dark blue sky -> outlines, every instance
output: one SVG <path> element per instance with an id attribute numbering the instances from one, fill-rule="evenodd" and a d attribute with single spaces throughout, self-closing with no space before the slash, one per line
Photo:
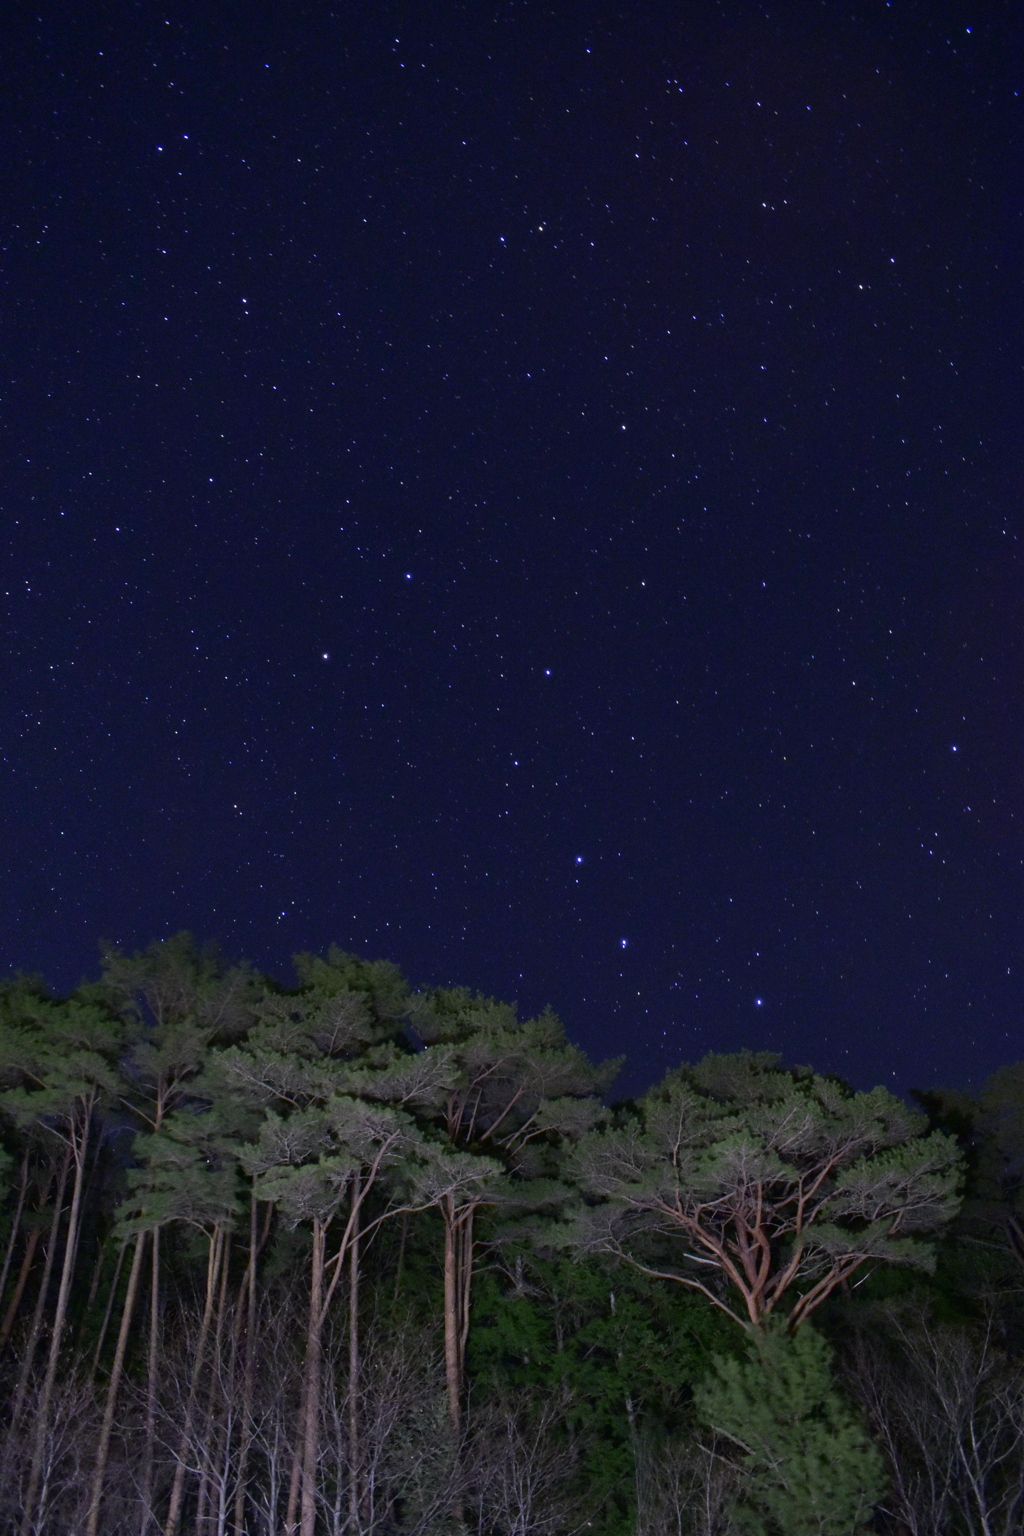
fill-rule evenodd
<path id="1" fill-rule="evenodd" d="M 561 1012 L 571 1035 L 596 1055 L 627 1053 L 627 1089 L 711 1048 L 770 1047 L 866 1084 L 965 1083 L 1024 1055 L 1024 563 L 1021 558 L 1024 22 L 1012 4 L 429 4 L 28 7 L 6 25 L 2 130 L 2 526 L 4 614 L 0 878 L 2 961 L 68 987 L 94 968 L 100 935 L 131 948 L 186 926 L 282 976 L 293 951 L 332 943 L 398 962 L 414 982 L 458 983 Z"/>

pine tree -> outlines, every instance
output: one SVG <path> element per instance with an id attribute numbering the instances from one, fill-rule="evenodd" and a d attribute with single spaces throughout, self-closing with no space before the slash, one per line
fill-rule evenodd
<path id="1" fill-rule="evenodd" d="M 211 1045 L 237 1039 L 252 1022 L 265 985 L 248 965 L 229 966 L 214 946 L 199 946 L 190 933 L 182 932 L 126 957 L 114 948 L 104 951 L 101 980 L 85 991 L 124 1018 L 132 1046 L 119 1065 L 123 1080 L 122 1099 L 141 1128 L 136 1143 L 136 1156 L 145 1165 L 148 1157 L 142 1149 L 146 1131 L 159 1133 L 167 1117 L 187 1104 L 200 1111 L 221 1101 L 217 1086 L 201 1081 Z M 155 1443 L 157 1382 L 160 1353 L 158 1333 L 161 1283 L 161 1231 L 168 1221 L 188 1218 L 175 1211 L 173 1191 L 160 1184 L 159 1161 L 174 1158 L 165 1145 L 147 1160 L 157 1179 L 150 1189 L 156 1200 L 149 1225 L 140 1228 L 150 1233 L 146 1434 L 141 1483 L 142 1535 L 149 1529 Z M 106 1445 L 101 1436 L 99 1462 L 105 1461 Z M 98 1465 L 93 1478 L 102 1482 L 102 1468 Z M 135 1189 L 141 1190 L 148 1176 L 144 1174 Z"/>
<path id="2" fill-rule="evenodd" d="M 33 1527 L 51 1404 L 57 1375 L 78 1250 L 86 1169 L 97 1110 L 116 1091 L 117 1081 L 112 1063 L 121 1045 L 124 1030 L 104 1010 L 75 998 L 60 1003 L 26 989 L 8 1012 L 0 1038 L 0 1070 L 11 1085 L 0 1094 L 0 1109 L 18 1125 L 44 1130 L 63 1143 L 71 1163 L 72 1195 L 66 1230 L 64 1252 L 50 1338 L 50 1344 L 33 1427 L 32 1456 L 22 1510 L 21 1534 L 27 1536 Z"/>
<path id="3" fill-rule="evenodd" d="M 352 1092 L 354 1065 L 370 1054 L 390 1062 L 403 1042 L 407 987 L 395 968 L 383 962 L 367 964 L 332 948 L 325 960 L 307 955 L 295 957 L 301 987 L 294 993 L 268 992 L 259 1003 L 258 1020 L 244 1043 L 213 1054 L 209 1076 L 263 1112 L 258 1137 L 240 1156 L 257 1196 L 280 1210 L 291 1224 L 311 1224 L 312 1256 L 300 1427 L 285 1525 L 292 1531 L 300 1502 L 302 1536 L 310 1536 L 315 1520 L 322 1340 L 328 1309 L 345 1272 L 349 1276 L 349 1417 L 352 1457 L 357 1459 L 358 1309 L 361 1237 L 392 1213 L 388 1204 L 367 1224 L 367 1203 L 422 1139 L 408 1115 L 388 1105 L 370 1104 Z M 329 1232 L 337 1217 L 342 1227 L 332 1257 L 328 1257 Z M 358 1500 L 358 1466 L 351 1466 L 354 1505 Z"/>
<path id="4" fill-rule="evenodd" d="M 185 1224 L 206 1236 L 207 1259 L 202 1314 L 193 1358 L 189 1394 L 180 1436 L 182 1446 L 187 1445 L 199 1397 L 202 1374 L 207 1362 L 207 1347 L 215 1317 L 221 1279 L 227 1258 L 230 1231 L 240 1210 L 237 1194 L 237 1170 L 233 1160 L 224 1157 L 215 1119 L 181 1109 L 166 1117 L 161 1131 L 144 1139 L 142 1167 L 129 1171 L 133 1192 L 122 1211 L 123 1231 L 150 1229 L 155 1236 L 172 1222 Z M 177 1528 L 184 1491 L 185 1463 L 183 1454 L 178 1454 L 165 1530 L 171 1536 Z"/>
<path id="5" fill-rule="evenodd" d="M 794 1330 L 870 1259 L 931 1269 L 935 1256 L 929 1238 L 948 1223 L 958 1208 L 962 1163 L 954 1138 L 937 1132 L 924 1134 L 927 1123 L 882 1087 L 862 1094 L 808 1069 L 780 1070 L 776 1055 L 743 1053 L 708 1057 L 695 1067 L 681 1066 L 607 1127 L 584 1138 L 576 1160 L 577 1176 L 590 1201 L 565 1239 L 594 1251 L 611 1252 L 653 1273 L 700 1292 L 743 1327 L 758 1330 L 783 1313 Z"/>
<path id="6" fill-rule="evenodd" d="M 552 1171 L 543 1153 L 566 1134 L 576 1135 L 593 1123 L 598 1107 L 597 1095 L 605 1089 L 619 1067 L 614 1061 L 597 1068 L 567 1040 L 560 1020 L 549 1010 L 532 1020 L 519 1021 L 515 1007 L 456 988 L 423 993 L 410 1010 L 413 1030 L 425 1048 L 403 1075 L 418 1074 L 425 1086 L 406 1089 L 403 1101 L 415 1106 L 422 1118 L 442 1131 L 451 1148 L 437 1182 L 435 1203 L 442 1217 L 444 1236 L 444 1332 L 450 1420 L 456 1432 L 460 1427 L 474 1260 L 474 1224 L 480 1208 L 490 1202 L 512 1203 L 516 1195 L 496 1176 L 503 1170 L 524 1180 Z M 388 1090 L 363 1078 L 363 1092 L 382 1093 Z M 395 1076 L 402 1082 L 403 1068 L 399 1065 Z M 519 1197 L 530 1204 L 523 1188 Z"/>
<path id="7" fill-rule="evenodd" d="M 717 1357 L 711 1375 L 695 1390 L 695 1404 L 704 1421 L 739 1450 L 740 1489 L 735 1510 L 736 1521 L 749 1536 L 852 1536 L 865 1530 L 885 1486 L 882 1459 L 852 1407 L 841 1397 L 830 1372 L 830 1352 L 824 1339 L 809 1326 L 790 1336 L 782 1327 L 771 1327 L 750 1338 L 744 1357 Z"/>
<path id="8" fill-rule="evenodd" d="M 279 1206 L 290 1222 L 310 1222 L 313 1242 L 299 1446 L 286 1529 L 293 1525 L 296 1493 L 301 1502 L 301 1536 L 314 1536 L 323 1329 L 330 1304 L 344 1272 L 344 1265 L 360 1235 L 362 1207 L 376 1184 L 417 1150 L 420 1140 L 411 1118 L 388 1105 L 372 1105 L 342 1094 L 324 1094 L 322 1069 L 314 1074 L 323 1103 L 312 1103 L 284 1118 L 270 1110 L 255 1147 L 242 1156 L 247 1169 L 255 1177 L 258 1196 Z M 329 1228 L 348 1198 L 348 1208 L 334 1254 L 327 1258 Z M 375 1227 L 390 1210 L 375 1218 Z"/>

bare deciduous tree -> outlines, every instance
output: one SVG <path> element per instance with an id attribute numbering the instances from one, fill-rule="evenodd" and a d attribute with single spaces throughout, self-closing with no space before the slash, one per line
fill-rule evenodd
<path id="1" fill-rule="evenodd" d="M 368 1329 L 357 1386 L 360 1406 L 358 1439 L 353 1444 L 349 1406 L 353 1386 L 346 1369 L 349 1353 L 339 1333 L 326 1352 L 328 1365 L 324 1375 L 319 1492 L 321 1519 L 332 1536 L 377 1536 L 400 1525 L 404 1536 L 426 1536 L 444 1521 L 461 1490 L 458 1447 L 447 1417 L 444 1361 L 431 1334 L 406 1323 L 397 1325 L 378 1316 Z M 354 1502 L 349 1495 L 354 1486 L 359 1494 Z"/>
<path id="2" fill-rule="evenodd" d="M 721 1453 L 713 1436 L 687 1431 L 670 1439 L 654 1442 L 648 1437 L 641 1437 L 634 1450 L 637 1500 L 636 1536 L 733 1536 L 735 1528 L 729 1514 L 737 1476 L 732 1460 Z"/>
<path id="3" fill-rule="evenodd" d="M 46 1378 L 41 1372 L 33 1381 L 27 1394 L 24 1419 L 20 1430 L 12 1429 L 7 1450 L 7 1469 L 0 1491 L 0 1527 L 6 1532 L 23 1528 L 33 1536 L 49 1536 L 83 1529 L 89 1500 L 89 1480 L 100 1424 L 100 1400 L 83 1372 L 79 1377 L 69 1376 L 49 1388 L 49 1412 L 43 1425 L 38 1414 Z M 32 1496 L 32 1512 L 26 1510 L 26 1493 Z"/>
<path id="4" fill-rule="evenodd" d="M 568 1400 L 557 1395 L 540 1398 L 525 1392 L 499 1393 L 472 1420 L 465 1464 L 466 1470 L 468 1522 L 483 1536 L 552 1536 L 584 1530 L 595 1512 L 574 1478 L 579 1464 L 579 1447 L 575 1436 L 564 1427 Z"/>
<path id="5" fill-rule="evenodd" d="M 892 1493 L 886 1505 L 893 1521 L 911 1536 L 936 1536 L 964 1532 L 974 1536 L 1018 1536 L 1024 1525 L 1024 1369 L 998 1349 L 991 1327 L 979 1331 L 912 1322 L 894 1316 L 886 1333 L 859 1337 L 852 1356 L 851 1378 L 887 1459 Z"/>

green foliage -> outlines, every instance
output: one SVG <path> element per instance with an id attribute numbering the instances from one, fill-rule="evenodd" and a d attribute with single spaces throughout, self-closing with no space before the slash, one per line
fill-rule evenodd
<path id="1" fill-rule="evenodd" d="M 244 1031 L 252 1021 L 254 1000 L 261 989 L 261 978 L 247 965 L 228 966 L 215 945 L 199 946 L 189 932 L 181 932 L 129 956 L 109 946 L 103 948 L 103 966 L 100 981 L 80 988 L 82 997 L 120 1014 L 130 1024 L 168 1032 L 185 1025 L 208 1039 L 228 1040 Z"/>
<path id="2" fill-rule="evenodd" d="M 64 1001 L 48 998 L 33 986 L 15 985 L 0 992 L 0 1108 L 17 1126 L 27 1128 L 34 1124 L 66 1140 L 70 1124 L 87 1121 L 95 1106 L 115 1095 L 118 1084 L 114 1063 L 123 1044 L 123 1027 L 102 1008 L 74 997 Z"/>
<path id="3" fill-rule="evenodd" d="M 741 1487 L 734 1507 L 737 1524 L 752 1536 L 852 1536 L 864 1530 L 884 1492 L 883 1462 L 852 1406 L 840 1395 L 831 1373 L 829 1348 L 820 1335 L 808 1326 L 793 1336 L 776 1327 L 751 1338 L 745 1357 L 726 1356 L 716 1359 L 710 1374 L 694 1393 L 698 1411 L 711 1428 L 738 1448 Z"/>
<path id="4" fill-rule="evenodd" d="M 422 1143 L 409 1116 L 389 1106 L 375 1105 L 337 1094 L 322 1106 L 316 1105 L 297 1111 L 285 1118 L 270 1111 L 260 1128 L 258 1141 L 242 1153 L 243 1166 L 254 1179 L 258 1196 L 279 1206 L 290 1221 L 328 1220 L 338 1209 L 350 1188 L 353 1175 L 363 1170 L 368 1179 L 392 1173 L 419 1150 Z"/>
<path id="5" fill-rule="evenodd" d="M 585 1136 L 575 1157 L 576 1174 L 589 1200 L 568 1237 L 582 1247 L 616 1254 L 702 1292 L 743 1327 L 761 1328 L 784 1310 L 795 1327 L 869 1259 L 930 1268 L 934 1255 L 929 1239 L 957 1210 L 962 1164 L 954 1139 L 940 1132 L 925 1133 L 925 1121 L 881 1087 L 862 1094 L 808 1069 L 780 1070 L 776 1056 L 744 1052 L 679 1067 L 610 1125 Z"/>
<path id="6" fill-rule="evenodd" d="M 207 1118 L 180 1110 L 166 1117 L 162 1129 L 137 1140 L 137 1165 L 128 1170 L 127 1179 L 130 1193 L 118 1211 L 117 1235 L 122 1239 L 175 1221 L 205 1231 L 217 1224 L 231 1225 L 241 1211 L 235 1161 L 222 1155 L 223 1148 Z"/>
<path id="7" fill-rule="evenodd" d="M 409 987 L 398 968 L 388 961 L 369 962 L 331 945 L 325 959 L 305 953 L 295 955 L 293 963 L 302 989 L 322 999 L 335 997 L 344 993 L 355 993 L 363 998 L 370 1015 L 379 1025 L 394 1025 L 405 1017 L 408 1007 Z"/>
<path id="8" fill-rule="evenodd" d="M 542 1149 L 564 1136 L 577 1136 L 592 1125 L 598 1098 L 618 1071 L 618 1061 L 596 1066 L 566 1038 L 562 1023 L 550 1009 L 533 1019 L 519 1021 L 514 1007 L 455 988 L 418 994 L 409 1012 L 414 1035 L 426 1047 L 420 1055 L 443 1064 L 447 1091 L 436 1107 L 449 1137 L 464 1148 L 485 1152 L 499 1146 L 514 1156 L 517 1169 L 530 1175 L 548 1171 Z"/>
<path id="9" fill-rule="evenodd" d="M 365 1468 L 391 1466 L 373 1519 L 449 1530 L 456 1510 L 478 1532 L 562 1532 L 585 1524 L 597 1536 L 716 1530 L 735 1475 L 741 1479 L 735 1521 L 753 1536 L 847 1536 L 862 1528 L 880 1491 L 880 1460 L 831 1376 L 826 1345 L 803 1321 L 817 1309 L 851 1361 L 886 1297 L 961 1325 L 983 1317 L 1000 1336 L 985 1358 L 1013 1361 L 1021 1335 L 1010 1326 L 1024 1220 L 1024 1067 L 997 1073 L 976 1101 L 945 1099 L 937 1128 L 880 1088 L 862 1095 L 807 1068 L 785 1071 L 770 1053 L 713 1056 L 676 1070 L 634 1104 L 602 1108 L 615 1065 L 594 1066 L 551 1012 L 520 1021 L 515 1007 L 458 988 L 412 994 L 396 968 L 337 951 L 296 957 L 297 986 L 287 990 L 180 934 L 128 956 L 107 951 L 100 981 L 61 1001 L 31 977 L 0 983 L 0 1232 L 7 1230 L 3 1307 L 14 1297 L 0 1380 L 13 1394 L 0 1460 L 14 1469 L 0 1493 L 0 1525 L 27 1485 L 16 1445 L 45 1356 L 48 1388 L 89 1391 L 83 1344 L 99 1375 L 122 1367 L 141 1393 L 123 1428 L 123 1453 L 145 1469 L 161 1523 L 172 1476 L 185 1480 L 184 1529 L 210 1520 L 196 1467 L 217 1446 L 227 1469 L 246 1467 L 239 1528 L 282 1524 L 303 1402 L 324 1395 L 304 1478 L 339 1522 L 355 1443 Z M 978 1373 L 978 1424 L 1015 1404 L 1019 1372 Z M 934 1246 L 957 1203 L 958 1139 L 970 1158 L 970 1199 L 962 1221 Z M 189 1433 L 197 1437 L 186 1472 L 168 1462 Z M 273 1466 L 278 1506 L 259 1513 Z M 714 1444 L 696 1424 L 697 1407 L 719 1435 Z M 311 1371 L 319 1337 L 325 1349 L 323 1378 Z M 875 1399 L 862 1393 L 876 1426 L 884 1422 Z M 12 1185 L 10 1152 L 24 1170 Z"/>
<path id="10" fill-rule="evenodd" d="M 468 1351 L 471 1378 L 481 1386 L 531 1390 L 544 1400 L 565 1402 L 561 1433 L 577 1437 L 581 1452 L 580 1479 L 598 1508 L 593 1527 L 611 1533 L 630 1529 L 634 1511 L 633 1463 L 637 1433 L 666 1434 L 687 1421 L 692 1385 L 706 1373 L 712 1353 L 727 1346 L 726 1324 L 696 1297 L 667 1289 L 641 1274 L 613 1270 L 603 1261 L 544 1260 L 526 1248 L 508 1257 L 506 1267 L 482 1273 L 473 1309 Z"/>
<path id="11" fill-rule="evenodd" d="M 711 1354 L 725 1347 L 728 1327 L 696 1297 L 671 1291 L 640 1273 L 614 1269 L 599 1260 L 546 1259 L 524 1250 L 482 1273 L 470 1334 L 470 1358 L 476 1373 L 498 1373 L 514 1385 L 554 1386 L 569 1381 L 594 1411 L 599 1400 L 613 1399 L 621 1407 L 628 1397 L 638 1412 L 650 1406 L 662 1417 L 676 1418 L 692 1384 L 704 1374 Z"/>
<path id="12" fill-rule="evenodd" d="M 965 1154 L 967 1171 L 964 1203 L 956 1225 L 955 1269 L 963 1292 L 976 1298 L 1020 1296 L 1024 1267 L 1024 1062 L 1001 1068 L 986 1081 L 976 1099 L 962 1093 L 939 1090 L 914 1094 L 935 1124 L 956 1136 Z M 1024 1328 L 1024 1315 L 1019 1316 L 1016 1326 Z"/>

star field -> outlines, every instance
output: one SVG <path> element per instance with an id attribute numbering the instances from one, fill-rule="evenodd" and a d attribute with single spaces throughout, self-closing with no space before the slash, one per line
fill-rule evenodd
<path id="1" fill-rule="evenodd" d="M 4 962 L 68 988 L 94 969 L 100 936 L 132 948 L 185 926 L 283 977 L 292 951 L 339 945 L 398 962 L 414 982 L 459 983 L 557 1012 L 593 1055 L 626 1054 L 625 1091 L 708 1049 L 773 1048 L 864 1084 L 966 1083 L 1023 1054 L 1024 950 L 1024 566 L 1021 543 L 1022 23 L 1012 6 L 885 3 L 554 8 L 533 3 L 164 10 L 145 1 L 92 14 L 23 13 L 11 26 L 4 134 L 2 595 L 5 606 L 0 914 Z"/>

